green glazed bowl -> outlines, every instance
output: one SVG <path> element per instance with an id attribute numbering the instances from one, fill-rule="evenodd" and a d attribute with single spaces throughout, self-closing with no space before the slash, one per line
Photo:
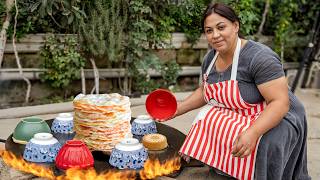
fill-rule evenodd
<path id="1" fill-rule="evenodd" d="M 51 133 L 51 131 L 49 125 L 42 119 L 38 117 L 26 117 L 28 118 L 23 118 L 18 124 L 14 130 L 14 132 L 12 138 L 15 143 L 22 144 L 26 144 L 29 140 L 33 138 L 34 134 L 39 133 Z"/>

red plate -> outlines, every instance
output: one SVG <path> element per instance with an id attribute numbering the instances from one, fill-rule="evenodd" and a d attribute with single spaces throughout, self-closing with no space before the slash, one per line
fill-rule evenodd
<path id="1" fill-rule="evenodd" d="M 150 116 L 154 118 L 155 119 L 167 119 L 173 116 L 175 113 L 177 109 L 177 102 L 175 97 L 169 90 L 161 89 L 157 89 L 149 94 L 146 100 L 146 109 Z"/>

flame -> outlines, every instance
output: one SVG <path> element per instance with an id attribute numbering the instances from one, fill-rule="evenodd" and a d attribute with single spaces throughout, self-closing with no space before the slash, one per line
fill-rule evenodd
<path id="1" fill-rule="evenodd" d="M 181 158 L 180 157 L 176 157 L 165 161 L 164 163 L 159 163 L 161 162 L 157 159 L 153 160 L 148 159 L 145 163 L 144 165 L 144 169 L 140 171 L 140 178 L 143 179 L 153 179 L 159 176 L 168 175 L 174 172 L 175 171 L 179 170 L 181 166 L 180 161 Z"/>
<path id="2" fill-rule="evenodd" d="M 49 169 L 45 167 L 37 165 L 38 164 L 30 163 L 26 162 L 22 157 L 17 157 L 12 153 L 8 151 L 1 151 L 0 153 L 0 157 L 2 157 L 3 161 L 8 165 L 14 168 L 15 169 L 28 173 L 30 173 L 36 176 L 45 178 L 50 179 L 55 179 L 54 173 Z"/>
<path id="3" fill-rule="evenodd" d="M 0 155 L 6 164 L 10 166 L 15 169 L 28 173 L 30 173 L 36 176 L 54 180 L 103 180 L 107 179 L 118 180 L 132 180 L 138 178 L 135 170 L 120 171 L 112 170 L 108 171 L 98 174 L 94 168 L 85 169 L 71 168 L 66 170 L 65 174 L 57 177 L 54 175 L 53 170 L 36 164 L 27 162 L 21 157 L 16 157 L 12 152 L 6 151 L 0 151 Z M 166 162 L 162 163 L 157 159 L 149 159 L 145 162 L 144 167 L 139 173 L 141 179 L 153 179 L 160 176 L 168 175 L 180 169 L 180 157 L 176 157 L 165 161 Z"/>
<path id="4" fill-rule="evenodd" d="M 132 180 L 136 179 L 136 172 L 134 171 L 109 171 L 99 174 L 98 175 L 94 168 L 84 169 L 71 168 L 67 170 L 65 175 L 60 176 L 55 179 L 58 180 L 104 180 L 108 179 L 117 180 L 121 180 L 125 179 L 128 180 Z"/>

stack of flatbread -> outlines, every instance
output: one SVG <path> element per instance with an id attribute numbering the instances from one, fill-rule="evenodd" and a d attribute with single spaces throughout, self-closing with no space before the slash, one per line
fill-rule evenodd
<path id="1" fill-rule="evenodd" d="M 76 133 L 76 137 L 74 138 L 84 141 L 90 150 L 96 150 L 101 151 L 110 152 L 115 145 L 125 138 L 132 137 L 130 124 L 131 116 L 130 102 L 129 97 L 121 95 L 117 93 L 110 94 L 88 95 L 78 94 L 73 101 L 74 109 L 74 126 Z"/>

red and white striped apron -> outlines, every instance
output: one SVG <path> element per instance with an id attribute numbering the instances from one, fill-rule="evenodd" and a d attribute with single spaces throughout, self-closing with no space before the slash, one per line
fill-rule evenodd
<path id="1" fill-rule="evenodd" d="M 255 162 L 258 144 L 261 137 L 259 139 L 254 149 L 250 155 L 244 158 L 233 157 L 231 153 L 232 145 L 238 135 L 245 130 L 255 121 L 266 106 L 265 101 L 258 104 L 251 104 L 244 101 L 241 96 L 236 78 L 241 42 L 238 38 L 237 45 L 233 59 L 231 78 L 230 80 L 211 84 L 207 84 L 207 77 L 219 53 L 216 53 L 204 76 L 204 96 L 207 103 L 200 111 L 195 119 L 191 128 L 179 152 L 201 161 L 238 179 L 253 179 L 254 177 Z"/>

